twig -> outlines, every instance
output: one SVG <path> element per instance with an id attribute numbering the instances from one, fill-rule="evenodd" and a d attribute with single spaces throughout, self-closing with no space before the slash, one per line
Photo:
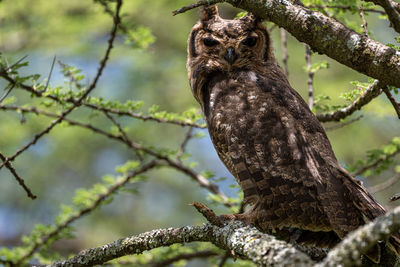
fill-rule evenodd
<path id="1" fill-rule="evenodd" d="M 110 121 L 117 127 L 120 133 L 122 138 L 123 138 L 125 142 L 131 142 L 131 141 L 124 130 L 123 129 L 121 125 L 116 121 L 114 117 L 109 114 L 109 113 L 105 111 L 103 112 Z M 134 151 L 136 155 L 140 161 L 143 161 L 143 157 L 137 152 L 139 151 L 134 150 Z"/>
<path id="2" fill-rule="evenodd" d="M 354 176 L 358 176 L 362 174 L 369 169 L 375 168 L 377 166 L 384 161 L 385 161 L 394 157 L 398 154 L 400 153 L 400 149 L 398 149 L 393 153 L 388 155 L 386 154 L 385 153 L 384 157 L 381 157 L 375 161 L 369 164 L 362 167 L 352 174 Z"/>
<path id="3" fill-rule="evenodd" d="M 0 105 L 4 100 L 14 88 L 15 86 L 15 84 L 12 84 L 10 88 L 6 91 L 0 99 Z"/>
<path id="4" fill-rule="evenodd" d="M 75 76 L 71 71 L 67 70 L 66 72 L 66 76 L 69 77 L 71 82 L 73 82 L 78 89 L 82 89 L 83 87 L 83 85 L 79 83 L 78 79 Z M 58 59 L 58 64 L 64 69 L 66 69 L 68 66 L 59 60 Z"/>
<path id="5" fill-rule="evenodd" d="M 0 152 L 0 158 L 3 162 L 5 165 L 13 175 L 21 186 L 25 191 L 30 199 L 35 199 L 37 196 L 32 193 L 30 189 L 26 186 L 24 179 L 21 178 L 18 174 L 15 169 L 10 162 L 8 162 L 6 157 Z"/>
<path id="6" fill-rule="evenodd" d="M 208 222 L 209 222 L 213 225 L 220 227 L 223 227 L 224 224 L 223 223 L 219 218 L 213 211 L 203 204 L 202 203 L 194 202 L 193 205 L 196 209 L 199 212 L 206 218 Z"/>
<path id="7" fill-rule="evenodd" d="M 81 97 L 74 103 L 72 107 L 65 111 L 44 130 L 34 136 L 33 140 L 18 150 L 13 156 L 7 157 L 7 161 L 3 162 L 0 166 L 0 170 L 8 161 L 12 161 L 22 153 L 37 142 L 41 137 L 47 134 L 69 114 L 77 107 L 82 104 L 81 103 L 91 92 L 95 88 L 100 77 L 105 67 L 109 57 L 111 50 L 113 47 L 113 43 L 115 39 L 118 26 L 120 22 L 119 13 L 122 3 L 122 0 L 117 0 L 116 15 L 114 19 L 113 27 L 108 42 L 108 46 L 105 54 L 103 58 L 100 62 L 100 65 L 96 75 L 93 81 L 89 87 Z"/>
<path id="8" fill-rule="evenodd" d="M 322 114 L 318 114 L 317 117 L 321 122 L 335 121 L 339 121 L 344 118 L 351 115 L 356 111 L 360 109 L 365 105 L 381 94 L 384 85 L 376 80 L 364 91 L 364 93 L 357 98 L 353 103 L 346 107 L 334 112 Z"/>
<path id="9" fill-rule="evenodd" d="M 311 70 L 311 65 L 312 67 L 311 60 L 311 51 L 309 45 L 305 44 L 305 57 L 307 65 L 308 81 L 307 79 L 308 89 L 308 100 L 309 108 L 312 109 L 313 109 L 314 103 L 314 97 L 313 78 L 315 73 Z"/>
<path id="10" fill-rule="evenodd" d="M 101 111 L 107 111 L 105 112 L 116 114 L 120 116 L 126 116 L 145 121 L 152 121 L 160 123 L 165 123 L 172 124 L 180 126 L 191 126 L 195 128 L 199 128 L 203 129 L 206 128 L 206 125 L 176 120 L 168 120 L 147 115 L 143 115 L 141 114 L 128 111 L 122 111 L 118 109 L 108 108 L 92 104 L 85 101 L 81 101 L 83 102 L 79 105 L 82 105 L 91 109 Z M 9 76 L 7 74 L 5 71 L 0 69 L 0 76 L 2 77 L 12 84 L 17 85 L 21 88 L 39 97 L 43 97 L 43 93 L 34 89 L 33 87 L 25 84 L 19 84 L 16 80 Z M 77 100 L 73 98 L 68 99 L 63 101 L 57 97 L 53 95 L 46 95 L 46 97 L 55 101 L 61 103 L 65 101 L 69 103 L 76 104 L 78 105 Z M 73 76 L 70 76 L 71 79 L 79 89 L 83 87 L 82 85 L 78 83 L 74 80 Z"/>
<path id="11" fill-rule="evenodd" d="M 220 3 L 225 2 L 225 0 L 201 0 L 203 1 L 198 1 L 198 2 L 181 8 L 172 12 L 173 16 L 177 15 L 178 14 L 183 13 L 190 10 L 204 5 L 208 5 Z"/>
<path id="12" fill-rule="evenodd" d="M 46 91 L 50 82 L 50 81 L 54 67 L 56 59 L 56 56 L 54 56 L 51 67 L 48 77 L 48 78 L 46 82 L 45 89 L 44 87 L 43 91 Z"/>
<path id="13" fill-rule="evenodd" d="M 354 6 L 336 5 L 306 5 L 306 7 L 310 8 L 329 9 L 340 9 L 352 11 L 357 11 L 357 8 L 353 7 Z M 368 9 L 362 8 L 362 11 L 365 12 L 377 13 L 382 15 L 387 14 L 383 11 L 374 9 Z"/>
<path id="14" fill-rule="evenodd" d="M 59 225 L 52 231 L 45 236 L 42 237 L 39 242 L 35 243 L 15 264 L 15 266 L 19 266 L 26 260 L 34 254 L 41 246 L 46 244 L 47 241 L 58 234 L 72 223 L 78 219 L 89 213 L 93 210 L 100 206 L 105 200 L 119 189 L 129 182 L 132 178 L 144 173 L 157 166 L 157 161 L 152 161 L 149 163 L 144 165 L 138 169 L 132 172 L 123 179 L 122 179 L 109 188 L 108 188 L 106 192 L 100 195 L 97 200 L 93 202 L 93 204 L 84 209 L 80 210 L 77 214 L 73 215 L 67 220 Z"/>
<path id="15" fill-rule="evenodd" d="M 145 147 L 138 143 L 122 138 L 122 136 L 113 134 L 105 131 L 101 129 L 97 128 L 92 125 L 79 122 L 66 118 L 64 118 L 64 121 L 67 121 L 70 125 L 82 127 L 90 130 L 94 132 L 105 136 L 111 139 L 124 143 L 126 146 L 135 150 L 142 151 L 157 158 L 166 162 L 166 166 L 173 168 L 184 173 L 194 180 L 194 181 L 198 182 L 200 186 L 206 189 L 212 193 L 220 196 L 223 201 L 223 204 L 227 207 L 231 207 L 234 205 L 228 201 L 228 197 L 219 189 L 218 185 L 212 183 L 204 177 L 193 170 L 185 166 L 181 162 L 177 162 L 162 154 Z M 57 118 L 62 115 L 60 115 L 40 110 L 34 107 L 29 108 L 25 107 L 0 105 L 0 109 L 5 110 L 20 110 L 23 112 L 29 112 L 43 115 L 51 117 Z"/>
<path id="16" fill-rule="evenodd" d="M 398 3 L 395 2 L 391 0 L 364 0 L 367 2 L 372 2 L 377 5 L 382 6 L 388 16 L 389 20 L 391 23 L 391 25 L 397 33 L 400 33 L 400 12 L 398 9 Z"/>
<path id="17" fill-rule="evenodd" d="M 284 28 L 280 28 L 281 38 L 282 56 L 282 60 L 284 67 L 285 73 L 288 78 L 289 75 L 288 62 L 289 54 L 288 56 L 287 45 L 287 34 L 285 29 Z"/>
<path id="18" fill-rule="evenodd" d="M 400 179 L 400 174 L 397 174 L 390 179 L 374 186 L 368 188 L 368 191 L 372 194 L 382 191 L 392 186 L 397 183 Z"/>
<path id="19" fill-rule="evenodd" d="M 384 89 L 383 90 L 393 106 L 396 112 L 399 119 L 400 119 L 400 103 L 396 101 L 392 94 L 391 93 L 388 87 L 386 86 L 382 88 Z"/>
<path id="20" fill-rule="evenodd" d="M 184 153 L 186 149 L 186 147 L 189 141 L 193 136 L 192 134 L 193 130 L 193 127 L 189 127 L 189 129 L 188 129 L 184 139 L 180 146 L 180 147 L 177 154 L 177 158 L 180 162 L 181 160 L 181 158 Z"/>
<path id="21" fill-rule="evenodd" d="M 364 35 L 368 37 L 369 39 L 368 28 L 368 24 L 365 18 L 364 11 L 362 8 L 362 6 L 360 6 L 359 11 L 360 11 L 360 15 L 363 23 L 362 25 L 364 30 Z"/>
<path id="22" fill-rule="evenodd" d="M 218 267 L 222 267 L 224 266 L 226 262 L 231 256 L 232 255 L 230 251 L 226 251 L 222 258 L 221 259 L 218 265 Z"/>
<path id="23" fill-rule="evenodd" d="M 331 131 L 339 129 L 349 125 L 361 119 L 362 117 L 363 119 L 363 115 L 361 115 L 357 117 L 348 121 L 340 123 L 341 124 L 336 124 L 332 126 L 326 127 L 324 127 L 326 131 Z"/>

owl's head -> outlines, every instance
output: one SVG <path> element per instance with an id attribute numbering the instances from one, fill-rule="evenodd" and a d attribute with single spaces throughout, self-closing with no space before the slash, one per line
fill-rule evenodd
<path id="1" fill-rule="evenodd" d="M 202 15 L 200 21 L 193 27 L 188 40 L 188 69 L 192 68 L 196 65 L 200 64 L 214 70 L 226 72 L 248 68 L 251 66 L 262 65 L 269 60 L 274 60 L 270 48 L 270 39 L 267 31 L 261 20 L 250 14 L 238 19 L 231 20 L 223 19 L 219 16 L 216 5 L 208 5 L 203 8 Z"/>

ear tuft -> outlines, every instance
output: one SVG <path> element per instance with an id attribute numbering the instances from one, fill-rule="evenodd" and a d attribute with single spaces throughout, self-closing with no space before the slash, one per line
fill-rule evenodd
<path id="1" fill-rule="evenodd" d="M 213 5 L 206 5 L 203 7 L 201 19 L 202 21 L 206 21 L 219 18 L 218 9 L 216 5 L 215 4 Z"/>

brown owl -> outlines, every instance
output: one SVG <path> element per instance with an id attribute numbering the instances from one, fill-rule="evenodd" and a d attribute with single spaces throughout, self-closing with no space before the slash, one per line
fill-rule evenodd
<path id="1" fill-rule="evenodd" d="M 219 156 L 240 185 L 244 193 L 244 203 L 251 205 L 245 213 L 231 216 L 254 225 L 265 232 L 274 233 L 289 241 L 330 248 L 344 238 L 346 234 L 364 224 L 367 220 L 371 220 L 385 213 L 385 209 L 375 201 L 365 188 L 339 165 L 323 127 L 302 98 L 290 85 L 284 73 L 274 57 L 268 32 L 259 19 L 250 14 L 240 19 L 226 20 L 219 17 L 217 7 L 211 4 L 203 8 L 201 20 L 192 28 L 188 41 L 188 58 L 187 62 L 188 74 L 193 94 L 203 110 L 212 141 Z M 378 246 L 367 255 L 376 262 L 381 258 Z M 389 242 L 397 252 L 400 246 L 397 237 L 391 237 Z"/>

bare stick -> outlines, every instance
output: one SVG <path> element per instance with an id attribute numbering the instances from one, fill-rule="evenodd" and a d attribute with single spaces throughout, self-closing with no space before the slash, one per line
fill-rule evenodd
<path id="1" fill-rule="evenodd" d="M 308 86 L 308 100 L 309 108 L 312 109 L 314 105 L 314 94 L 313 81 L 314 73 L 311 69 L 312 64 L 311 63 L 311 52 L 310 48 L 306 43 L 305 45 L 305 57 L 307 65 L 308 73 L 308 78 L 307 82 Z"/>
<path id="2" fill-rule="evenodd" d="M 400 174 L 398 174 L 394 176 L 386 181 L 383 182 L 374 186 L 368 188 L 368 191 L 372 194 L 379 192 L 391 187 L 392 186 L 398 182 L 399 182 L 400 178 Z"/>
<path id="3" fill-rule="evenodd" d="M 188 129 L 184 139 L 180 146 L 180 147 L 177 154 L 177 158 L 180 162 L 181 160 L 181 158 L 184 153 L 186 149 L 186 147 L 189 141 L 192 137 L 193 127 L 189 127 L 189 129 Z"/>
<path id="4" fill-rule="evenodd" d="M 306 7 L 310 8 L 329 9 L 340 9 L 352 11 L 356 11 L 357 10 L 356 8 L 352 6 L 340 5 L 307 5 Z M 383 15 L 387 14 L 383 11 L 375 9 L 369 9 L 361 8 L 362 11 L 365 12 L 377 13 Z"/>
<path id="5" fill-rule="evenodd" d="M 44 91 L 46 91 L 50 82 L 50 81 L 54 67 L 56 59 L 56 56 L 54 56 L 51 67 L 47 80 L 45 87 L 43 90 Z"/>
<path id="6" fill-rule="evenodd" d="M 18 174 L 15 169 L 11 164 L 12 163 L 8 162 L 6 157 L 0 152 L 0 158 L 3 162 L 5 164 L 6 168 L 8 168 L 18 182 L 25 191 L 30 199 L 35 199 L 37 196 L 32 193 L 30 189 L 26 186 L 24 179 L 21 178 Z"/>
<path id="7" fill-rule="evenodd" d="M 368 28 L 368 24 L 365 18 L 364 11 L 362 8 L 362 6 L 360 6 L 359 11 L 360 11 L 360 15 L 363 23 L 362 25 L 364 30 L 364 35 L 368 37 L 369 39 Z"/>
<path id="8" fill-rule="evenodd" d="M 388 87 L 387 86 L 383 88 L 383 90 L 393 106 L 396 112 L 399 119 L 400 119 L 400 103 L 396 101 L 392 94 L 391 93 Z"/>
<path id="9" fill-rule="evenodd" d="M 286 76 L 288 77 L 289 73 L 288 66 L 288 59 L 289 57 L 287 49 L 287 34 L 285 29 L 284 28 L 280 28 L 281 38 L 282 56 L 282 61 L 283 63 Z"/>
<path id="10" fill-rule="evenodd" d="M 225 2 L 225 0 L 201 0 L 203 1 L 198 1 L 198 2 L 181 8 L 172 12 L 173 16 L 177 15 L 178 14 L 183 13 L 190 10 L 204 5 L 208 5 L 220 3 Z"/>
<path id="11" fill-rule="evenodd" d="M 357 117 L 348 121 L 328 127 L 324 127 L 326 131 L 331 131 L 335 130 L 340 129 L 353 123 L 361 119 L 362 117 L 363 119 L 363 115 L 361 115 Z"/>

